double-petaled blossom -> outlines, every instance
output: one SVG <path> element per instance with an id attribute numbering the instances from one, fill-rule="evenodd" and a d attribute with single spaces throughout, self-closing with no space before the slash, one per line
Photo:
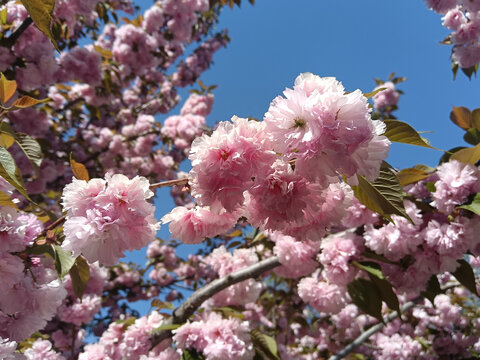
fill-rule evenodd
<path id="1" fill-rule="evenodd" d="M 67 213 L 67 219 L 64 226 L 65 239 L 62 245 L 65 250 L 72 251 L 74 255 L 83 254 L 90 263 L 98 260 L 103 265 L 114 265 L 126 250 L 139 249 L 154 240 L 159 225 L 154 216 L 154 207 L 146 200 L 153 196 L 153 192 L 149 188 L 149 183 L 147 179 L 138 176 L 130 180 L 126 176 L 117 174 L 112 176 L 107 174 L 106 180 L 94 179 L 87 181 L 74 179 L 72 183 L 66 186 L 62 195 L 64 209 Z"/>

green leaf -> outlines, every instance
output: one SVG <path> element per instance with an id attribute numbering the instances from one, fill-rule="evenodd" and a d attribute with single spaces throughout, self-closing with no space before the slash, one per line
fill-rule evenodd
<path id="1" fill-rule="evenodd" d="M 69 273 L 70 270 L 74 264 L 75 263 L 75 259 L 70 252 L 68 252 L 62 248 L 63 247 L 57 245 L 53 245 L 55 252 L 55 267 L 60 278 L 63 279 L 64 276 Z"/>
<path id="2" fill-rule="evenodd" d="M 480 130 L 480 108 L 476 108 L 478 109 L 474 109 L 471 114 L 472 118 L 472 125 L 476 130 Z"/>
<path id="3" fill-rule="evenodd" d="M 477 145 L 479 142 L 480 144 L 480 132 L 478 129 L 474 128 L 471 128 L 467 130 L 464 136 L 464 141 L 472 145 Z"/>
<path id="4" fill-rule="evenodd" d="M 467 130 L 472 127 L 472 115 L 469 109 L 465 107 L 453 107 L 453 108 L 450 114 L 450 120 L 455 124 L 461 128 L 465 130 Z"/>
<path id="5" fill-rule="evenodd" d="M 476 295 L 479 296 L 477 292 L 476 286 L 475 275 L 473 270 L 469 263 L 462 259 L 457 261 L 460 265 L 452 274 L 457 280 L 471 292 Z"/>
<path id="6" fill-rule="evenodd" d="M 358 278 L 352 282 L 347 285 L 348 292 L 354 304 L 358 306 L 361 310 L 377 319 L 381 322 L 384 322 L 381 312 L 382 307 L 382 303 L 380 291 L 374 283 L 366 279 Z"/>
<path id="7" fill-rule="evenodd" d="M 480 159 L 480 144 L 470 148 L 465 148 L 457 151 L 449 157 L 452 159 L 469 164 L 475 165 Z"/>
<path id="8" fill-rule="evenodd" d="M 7 150 L 0 146 L 0 175 L 8 182 L 13 186 L 23 195 L 30 200 L 26 191 L 19 171 L 16 165 L 12 156 Z"/>
<path id="9" fill-rule="evenodd" d="M 37 141 L 28 135 L 23 133 L 16 133 L 15 140 L 21 149 L 27 157 L 35 166 L 40 167 L 43 159 L 43 156 L 41 148 Z"/>
<path id="10" fill-rule="evenodd" d="M 369 274 L 381 279 L 385 279 L 382 273 L 381 268 L 379 264 L 374 262 L 369 262 L 365 261 L 360 263 L 356 261 L 353 261 L 352 264 L 353 265 L 360 269 L 365 271 Z"/>
<path id="11" fill-rule="evenodd" d="M 398 215 L 406 218 L 411 221 L 404 208 L 403 201 L 403 190 L 396 175 L 392 172 L 387 163 L 383 162 L 381 168 L 379 177 L 372 183 L 365 179 L 366 178 L 358 174 L 358 186 L 352 186 L 355 195 L 359 201 L 373 211 L 378 213 L 381 215 L 391 219 L 390 215 Z"/>
<path id="12" fill-rule="evenodd" d="M 75 259 L 75 263 L 71 268 L 69 272 L 72 283 L 72 287 L 75 294 L 79 299 L 81 299 L 85 290 L 90 277 L 90 268 L 87 262 L 83 256 L 80 256 Z"/>
<path id="13" fill-rule="evenodd" d="M 17 86 L 16 81 L 11 81 L 7 79 L 6 78 L 3 73 L 0 73 L 0 100 L 2 104 L 3 104 L 7 103 L 10 98 L 12 97 L 15 92 L 17 88 Z"/>
<path id="14" fill-rule="evenodd" d="M 184 324 L 166 324 L 158 327 L 153 330 L 154 333 L 157 332 L 168 330 L 174 330 L 182 326 Z"/>
<path id="15" fill-rule="evenodd" d="M 425 185 L 426 189 L 431 193 L 437 192 L 436 191 L 435 183 L 433 182 L 427 182 Z"/>
<path id="16" fill-rule="evenodd" d="M 462 149 L 466 149 L 466 147 L 462 146 L 458 146 L 460 147 L 455 147 L 445 152 L 444 153 L 441 157 L 439 163 L 440 164 L 445 163 L 443 162 L 448 162 L 452 154 Z"/>
<path id="17" fill-rule="evenodd" d="M 8 134 L 2 132 L 1 134 L 0 132 L 0 146 L 6 149 L 10 148 L 15 142 L 15 141 L 14 137 Z"/>
<path id="18" fill-rule="evenodd" d="M 245 315 L 244 314 L 237 311 L 236 310 L 229 307 L 221 307 L 219 308 L 215 308 L 214 311 L 220 312 L 226 317 L 233 317 L 241 319 L 244 319 Z"/>
<path id="19" fill-rule="evenodd" d="M 365 93 L 363 94 L 367 99 L 372 97 L 374 96 L 381 91 L 385 90 L 387 88 L 383 87 L 368 93 Z"/>
<path id="20" fill-rule="evenodd" d="M 469 204 L 458 206 L 460 208 L 468 210 L 478 215 L 480 215 L 480 193 L 477 193 Z"/>
<path id="21" fill-rule="evenodd" d="M 27 247 L 25 251 L 29 254 L 36 255 L 47 255 L 51 257 L 53 259 L 55 259 L 55 251 L 51 244 L 46 244 L 38 245 L 34 243 L 31 247 Z"/>
<path id="22" fill-rule="evenodd" d="M 56 49 L 60 52 L 60 50 L 54 38 L 53 34 L 51 30 L 51 25 L 53 21 L 52 15 L 54 8 L 55 4 L 55 0 L 21 0 L 28 12 L 33 21 L 39 30 L 45 34 L 50 40 Z"/>
<path id="23" fill-rule="evenodd" d="M 398 297 L 393 290 L 393 288 L 389 281 L 384 278 L 377 277 L 370 273 L 369 272 L 369 276 L 371 280 L 375 285 L 378 289 L 380 293 L 382 301 L 386 303 L 389 308 L 396 311 L 399 315 L 401 313 L 399 305 Z"/>
<path id="24" fill-rule="evenodd" d="M 267 335 L 262 333 L 259 329 L 253 329 L 250 333 L 253 344 L 263 353 L 269 358 L 267 359 L 276 360 L 281 360 L 278 354 L 278 350 L 277 345 L 275 339 Z"/>
<path id="25" fill-rule="evenodd" d="M 205 359 L 203 355 L 197 352 L 196 350 L 192 349 L 188 349 L 184 350 L 181 356 L 181 360 L 203 360 Z"/>
<path id="26" fill-rule="evenodd" d="M 429 280 L 427 284 L 426 290 L 421 292 L 421 295 L 427 299 L 434 305 L 434 300 L 436 296 L 443 293 L 443 292 L 440 286 L 438 279 L 436 275 L 432 275 Z"/>
<path id="27" fill-rule="evenodd" d="M 408 124 L 398 120 L 388 119 L 384 121 L 387 127 L 384 134 L 390 141 L 425 147 L 433 149 L 438 150 L 430 145 L 425 139 L 421 137 L 415 129 Z"/>
<path id="28" fill-rule="evenodd" d="M 362 256 L 368 258 L 372 259 L 389 264 L 394 265 L 399 265 L 399 264 L 392 261 L 381 255 L 377 254 L 372 251 L 368 250 L 365 250 L 362 254 Z"/>

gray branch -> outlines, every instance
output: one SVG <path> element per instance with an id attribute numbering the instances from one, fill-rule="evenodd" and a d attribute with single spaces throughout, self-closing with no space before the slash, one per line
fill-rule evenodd
<path id="1" fill-rule="evenodd" d="M 261 261 L 248 267 L 232 273 L 222 278 L 213 281 L 194 292 L 185 302 L 173 311 L 172 316 L 165 321 L 164 325 L 179 324 L 185 323 L 188 319 L 201 305 L 205 301 L 214 295 L 232 285 L 251 278 L 256 278 L 265 272 L 273 269 L 281 265 L 278 258 L 275 256 Z M 153 335 L 151 339 L 152 348 L 154 347 L 164 340 L 171 336 L 171 330 L 161 330 Z"/>

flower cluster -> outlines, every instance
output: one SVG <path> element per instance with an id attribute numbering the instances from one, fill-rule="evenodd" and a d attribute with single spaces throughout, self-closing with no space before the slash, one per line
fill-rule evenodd
<path id="1" fill-rule="evenodd" d="M 63 193 L 63 207 L 67 214 L 67 220 L 64 226 L 65 239 L 61 246 L 75 255 L 83 254 L 90 263 L 97 261 L 105 265 L 114 265 L 126 250 L 139 249 L 154 240 L 157 231 L 160 227 L 154 217 L 154 206 L 147 201 L 154 194 L 149 188 L 149 183 L 147 179 L 139 177 L 129 180 L 126 176 L 118 174 L 112 176 L 107 174 L 106 180 L 98 179 L 92 179 L 88 181 L 73 179 L 72 183 L 66 186 Z"/>

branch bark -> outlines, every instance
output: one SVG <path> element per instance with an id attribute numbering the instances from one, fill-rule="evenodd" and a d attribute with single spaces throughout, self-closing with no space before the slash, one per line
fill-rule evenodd
<path id="1" fill-rule="evenodd" d="M 371 327 L 367 330 L 361 334 L 351 343 L 343 349 L 338 353 L 330 357 L 329 360 L 339 360 L 344 358 L 356 348 L 366 341 L 371 336 L 382 329 L 386 324 L 396 319 L 400 315 L 395 311 L 385 317 L 384 320 L 385 323 L 379 323 Z M 401 308 L 401 313 L 404 313 L 412 308 L 419 302 L 425 298 L 422 296 L 420 296 L 405 304 Z M 446 291 L 461 284 L 456 283 L 444 287 L 441 291 Z"/>
<path id="2" fill-rule="evenodd" d="M 173 311 L 172 317 L 166 320 L 165 325 L 176 324 L 182 324 L 187 321 L 190 316 L 200 307 L 203 302 L 219 292 L 232 285 L 245 280 L 256 277 L 267 271 L 271 270 L 281 265 L 277 256 L 275 256 L 264 260 L 245 268 L 230 274 L 220 279 L 217 279 L 204 286 L 196 291 L 181 305 Z M 164 340 L 171 336 L 171 330 L 163 330 L 154 334 L 151 339 L 152 348 L 154 347 Z"/>
<path id="3" fill-rule="evenodd" d="M 21 35 L 33 22 L 32 18 L 31 17 L 27 17 L 17 29 L 6 39 L 5 40 L 5 45 L 9 47 L 10 47 L 14 45 L 16 41 Z"/>

